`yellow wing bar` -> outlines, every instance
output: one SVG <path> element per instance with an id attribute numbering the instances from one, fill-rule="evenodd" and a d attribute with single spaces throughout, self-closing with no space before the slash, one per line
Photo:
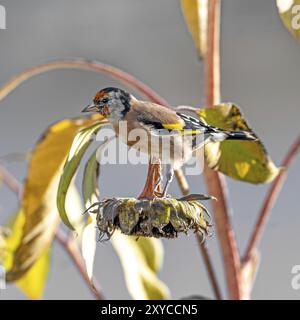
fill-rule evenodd
<path id="1" fill-rule="evenodd" d="M 196 134 L 202 134 L 203 132 L 203 130 L 191 129 L 184 129 L 184 127 L 181 123 L 178 123 L 174 124 L 162 124 L 163 127 L 168 130 L 176 130 L 180 132 L 178 133 L 183 135 L 187 134 L 189 135 Z"/>

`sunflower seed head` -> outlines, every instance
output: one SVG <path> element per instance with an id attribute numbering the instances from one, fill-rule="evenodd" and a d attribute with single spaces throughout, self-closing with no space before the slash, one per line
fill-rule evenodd
<path id="1" fill-rule="evenodd" d="M 206 208 L 193 196 L 191 200 L 186 200 L 170 198 L 159 198 L 151 200 L 130 198 L 114 198 L 106 199 L 96 204 L 92 204 L 92 212 L 96 214 L 97 225 L 100 231 L 100 240 L 106 238 L 109 240 L 115 229 L 120 229 L 123 234 L 130 235 L 152 237 L 176 238 L 180 232 L 186 233 L 190 230 L 200 233 L 204 238 L 211 233 L 212 226 L 210 216 Z"/>

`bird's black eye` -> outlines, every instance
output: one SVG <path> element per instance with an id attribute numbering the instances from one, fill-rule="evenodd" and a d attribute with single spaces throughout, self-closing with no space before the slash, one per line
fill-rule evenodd
<path id="1" fill-rule="evenodd" d="M 110 100 L 107 98 L 103 98 L 101 102 L 104 104 L 105 104 Z"/>

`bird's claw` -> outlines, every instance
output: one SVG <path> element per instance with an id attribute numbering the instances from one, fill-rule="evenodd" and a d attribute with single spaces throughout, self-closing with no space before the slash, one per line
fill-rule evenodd
<path id="1" fill-rule="evenodd" d="M 171 198 L 172 196 L 168 194 L 164 194 L 161 192 L 154 191 L 154 194 L 156 198 L 162 199 L 166 198 L 164 199 Z"/>

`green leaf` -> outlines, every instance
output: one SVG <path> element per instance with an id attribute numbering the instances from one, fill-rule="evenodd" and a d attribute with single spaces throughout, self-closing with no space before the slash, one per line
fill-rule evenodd
<path id="1" fill-rule="evenodd" d="M 264 146 L 260 140 L 256 141 L 229 140 L 219 143 L 208 143 L 205 147 L 205 157 L 209 167 L 218 170 L 227 175 L 237 180 L 249 182 L 254 184 L 271 182 L 278 174 L 280 169 L 276 167 L 270 158 Z M 209 124 L 227 130 L 239 130 L 252 131 L 243 117 L 240 110 L 236 105 L 229 103 L 225 103 L 211 108 L 199 109 L 198 114 Z"/>
<path id="2" fill-rule="evenodd" d="M 63 170 L 63 172 L 60 178 L 57 195 L 57 207 L 60 215 L 63 221 L 70 229 L 74 230 L 74 228 L 69 220 L 67 212 L 66 213 L 65 203 L 67 191 L 74 176 L 77 170 L 81 160 L 87 149 L 92 141 L 92 136 L 98 132 L 103 125 L 108 123 L 105 121 L 101 121 L 86 128 L 82 130 L 76 135 L 74 139 L 66 161 Z"/>
<path id="3" fill-rule="evenodd" d="M 84 200 L 86 207 L 90 206 L 92 204 L 97 201 L 99 201 L 100 193 L 98 185 L 98 179 L 100 172 L 100 165 L 98 161 L 97 162 L 98 147 L 92 154 L 89 159 L 86 165 L 84 170 L 82 188 Z"/>
<path id="4" fill-rule="evenodd" d="M 282 21 L 285 26 L 298 41 L 300 41 L 300 0 L 278 0 L 276 1 L 280 17 Z"/>
<path id="5" fill-rule="evenodd" d="M 41 299 L 43 295 L 44 290 L 48 275 L 50 262 L 50 249 L 46 248 L 44 252 L 40 256 L 26 272 L 17 280 L 15 284 L 19 287 L 26 296 L 31 299 Z M 6 252 L 4 263 L 5 268 L 8 270 L 12 267 L 13 263 L 15 249 L 17 248 L 22 238 L 22 232 L 25 222 L 25 216 L 23 210 L 19 209 L 18 213 L 11 224 L 11 234 L 5 238 Z"/>
<path id="6" fill-rule="evenodd" d="M 153 251 L 153 242 L 150 238 L 146 238 L 141 242 L 134 237 L 121 234 L 117 229 L 112 236 L 112 243 L 121 261 L 123 268 L 127 287 L 129 292 L 134 299 L 152 300 L 153 299 L 169 299 L 169 291 L 166 285 L 157 278 L 156 271 L 157 267 L 161 265 L 162 255 L 160 251 L 156 257 L 156 251 Z"/>
<path id="7" fill-rule="evenodd" d="M 100 164 L 98 161 L 98 155 L 100 158 L 103 148 L 113 139 L 116 137 L 111 137 L 100 144 L 97 148 L 92 154 L 86 163 L 83 175 L 82 190 L 84 200 L 86 207 L 88 207 L 95 202 L 99 201 L 100 197 L 100 192 L 98 184 L 98 180 L 100 173 Z"/>
<path id="8" fill-rule="evenodd" d="M 186 23 L 191 34 L 195 45 L 201 58 L 205 56 L 207 44 L 207 27 L 208 5 L 208 0 L 181 0 L 181 4 L 182 10 Z"/>

